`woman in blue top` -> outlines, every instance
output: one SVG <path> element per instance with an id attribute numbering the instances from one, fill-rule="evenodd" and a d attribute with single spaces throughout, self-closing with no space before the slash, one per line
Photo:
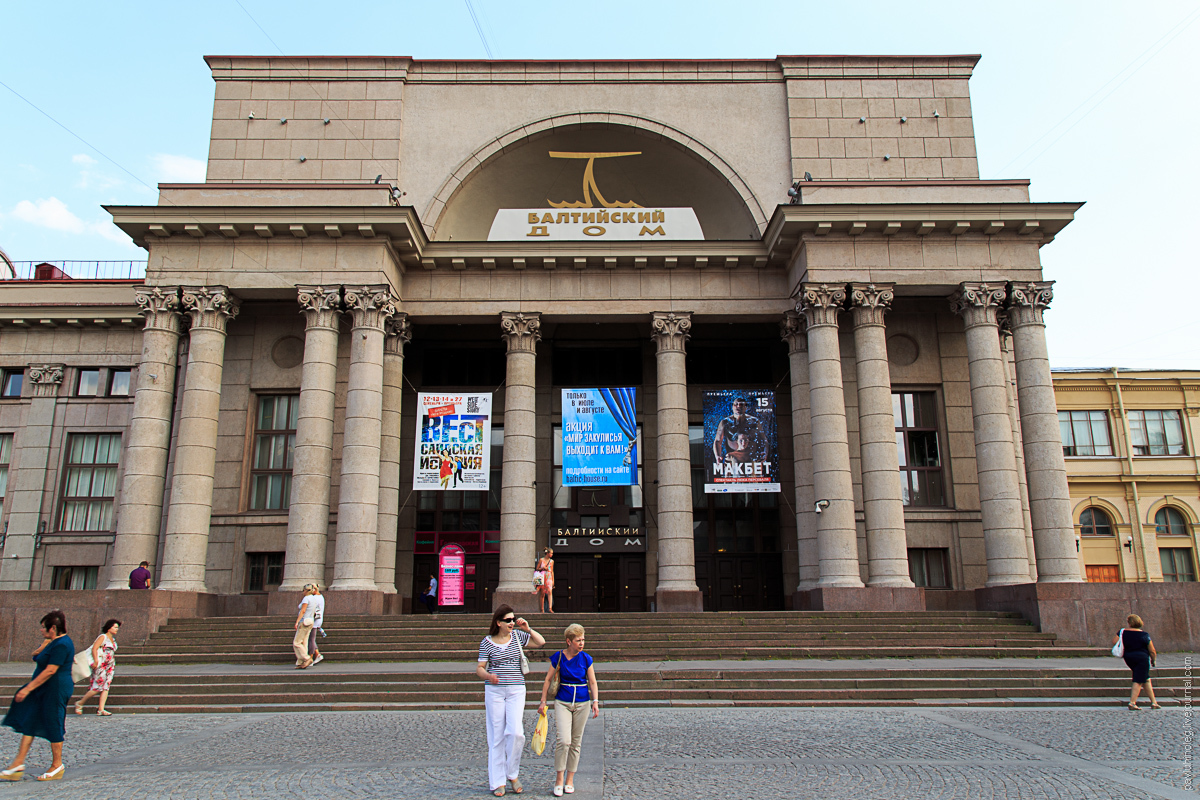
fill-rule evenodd
<path id="1" fill-rule="evenodd" d="M 1149 674 L 1150 668 L 1154 666 L 1157 654 L 1150 636 L 1143 629 L 1143 622 L 1139 615 L 1132 614 L 1127 617 L 1128 628 L 1123 628 L 1114 639 L 1112 645 L 1116 644 L 1118 637 L 1122 641 L 1124 649 L 1124 662 L 1130 667 L 1132 674 L 1132 684 L 1130 700 L 1128 706 L 1131 711 L 1139 710 L 1136 702 L 1143 686 L 1151 702 L 1151 709 L 1161 709 L 1155 697 Z"/>
<path id="2" fill-rule="evenodd" d="M 578 767 L 582 738 L 590 710 L 592 717 L 598 717 L 600 704 L 592 657 L 582 650 L 585 644 L 585 629 L 577 624 L 573 624 L 565 629 L 566 648 L 552 655 L 550 659 L 552 669 L 548 671 L 543 684 L 539 714 L 545 714 L 551 678 L 557 673 L 559 677 L 559 688 L 555 698 L 555 717 L 558 740 L 555 752 L 556 779 L 553 793 L 556 797 L 575 792 L 573 781 Z"/>
<path id="3" fill-rule="evenodd" d="M 55 610 L 41 618 L 44 641 L 32 654 L 37 665 L 32 680 L 17 692 L 12 705 L 3 720 L 3 724 L 22 734 L 17 756 L 7 769 L 0 770 L 0 780 L 21 781 L 25 770 L 25 761 L 35 736 L 50 741 L 52 756 L 51 769 L 36 779 L 42 781 L 61 779 L 66 772 L 61 758 L 65 732 L 66 707 L 74 690 L 71 669 L 75 654 L 73 642 L 66 634 L 66 621 L 62 612 Z"/>

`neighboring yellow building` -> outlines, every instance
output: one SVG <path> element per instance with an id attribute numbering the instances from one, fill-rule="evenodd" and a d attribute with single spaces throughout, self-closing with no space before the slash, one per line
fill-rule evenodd
<path id="1" fill-rule="evenodd" d="M 1073 517 L 1081 555 L 1081 568 L 1089 582 L 1119 582 L 1196 581 L 1197 572 L 1195 535 L 1200 516 L 1200 459 L 1197 434 L 1200 427 L 1200 370 L 1124 370 L 1113 368 L 1052 371 L 1069 482 Z"/>

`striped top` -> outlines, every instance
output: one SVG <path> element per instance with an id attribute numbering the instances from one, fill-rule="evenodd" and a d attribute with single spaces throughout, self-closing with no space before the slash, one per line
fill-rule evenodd
<path id="1" fill-rule="evenodd" d="M 527 644 L 531 635 L 524 631 L 514 630 L 510 641 L 507 646 L 501 647 L 495 644 L 490 637 L 485 636 L 480 643 L 478 662 L 487 662 L 486 670 L 499 678 L 499 685 L 525 685 L 525 677 L 521 670 L 520 656 L 521 648 Z"/>

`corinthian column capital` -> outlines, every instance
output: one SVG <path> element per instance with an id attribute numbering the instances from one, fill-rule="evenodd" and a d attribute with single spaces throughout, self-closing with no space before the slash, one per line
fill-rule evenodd
<path id="1" fill-rule="evenodd" d="M 305 317 L 307 327 L 337 329 L 339 313 L 342 309 L 341 287 L 337 285 L 331 286 L 297 286 L 298 302 Z"/>
<path id="2" fill-rule="evenodd" d="M 950 296 L 949 301 L 953 311 L 963 317 L 965 324 L 968 328 L 984 324 L 997 325 L 997 313 L 1006 300 L 1006 291 L 1003 283 L 963 283 L 955 293 Z"/>
<path id="3" fill-rule="evenodd" d="M 865 284 L 851 283 L 850 287 L 850 302 L 855 326 L 874 325 L 883 326 L 885 312 L 889 310 L 894 297 L 893 284 Z"/>
<path id="4" fill-rule="evenodd" d="M 506 343 L 508 352 L 535 352 L 537 342 L 541 340 L 540 325 L 540 315 L 535 313 L 507 312 L 501 312 L 501 320 L 502 336 Z"/>
<path id="5" fill-rule="evenodd" d="M 52 397 L 57 395 L 58 388 L 63 378 L 64 364 L 32 364 L 28 366 L 27 373 L 33 392 L 33 397 Z"/>
<path id="6" fill-rule="evenodd" d="M 806 316 L 808 328 L 824 325 L 836 326 L 838 313 L 846 298 L 845 286 L 840 285 L 818 284 L 806 284 L 801 285 L 802 292 L 798 306 L 798 310 Z"/>
<path id="7" fill-rule="evenodd" d="M 384 344 L 386 354 L 403 356 L 404 347 L 412 338 L 412 326 L 407 313 L 399 312 L 389 319 L 385 326 L 385 337 Z"/>
<path id="8" fill-rule="evenodd" d="M 686 340 L 690 338 L 690 330 L 692 325 L 690 313 L 654 312 L 652 316 L 652 337 L 656 343 L 659 352 L 670 351 L 684 352 Z"/>
<path id="9" fill-rule="evenodd" d="M 182 293 L 182 305 L 190 316 L 193 329 L 206 328 L 224 333 L 228 322 L 237 316 L 240 309 L 240 301 L 224 286 L 206 286 L 204 287 L 185 287 Z"/>
<path id="10" fill-rule="evenodd" d="M 177 334 L 182 332 L 182 321 L 180 291 L 178 287 L 156 287 L 135 288 L 135 301 L 139 308 L 139 312 L 145 319 L 144 329 L 157 329 Z"/>
<path id="11" fill-rule="evenodd" d="M 796 311 L 787 311 L 779 324 L 781 338 L 788 344 L 789 354 L 808 351 L 806 329 L 806 318 Z"/>
<path id="12" fill-rule="evenodd" d="M 349 288 L 345 289 L 344 300 L 345 308 L 352 314 L 352 326 L 383 329 L 388 319 L 397 313 L 396 299 L 387 285 L 375 285 Z"/>
<path id="13" fill-rule="evenodd" d="M 1053 280 L 1044 282 L 1013 282 L 1010 289 L 1008 314 L 1011 326 L 1016 327 L 1029 324 L 1044 324 L 1043 313 L 1053 299 Z"/>

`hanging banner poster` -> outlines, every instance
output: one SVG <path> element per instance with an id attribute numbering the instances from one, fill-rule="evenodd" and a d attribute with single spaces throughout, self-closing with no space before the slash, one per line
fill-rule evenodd
<path id="1" fill-rule="evenodd" d="M 437 602 L 438 606 L 464 606 L 465 572 L 465 550 L 457 544 L 449 544 L 442 547 L 438 555 L 438 592 Z"/>
<path id="2" fill-rule="evenodd" d="M 491 442 L 491 394 L 418 393 L 416 444 L 414 451 L 414 490 L 440 490 L 485 491 L 489 489 Z"/>
<path id="3" fill-rule="evenodd" d="M 777 431 L 774 392 L 769 390 L 717 390 L 703 392 L 705 465 L 705 493 L 759 493 L 780 492 Z"/>
<path id="4" fill-rule="evenodd" d="M 614 388 L 610 389 L 562 389 L 562 452 L 563 486 L 624 486 L 637 484 L 637 428 L 635 406 L 635 388 Z"/>

